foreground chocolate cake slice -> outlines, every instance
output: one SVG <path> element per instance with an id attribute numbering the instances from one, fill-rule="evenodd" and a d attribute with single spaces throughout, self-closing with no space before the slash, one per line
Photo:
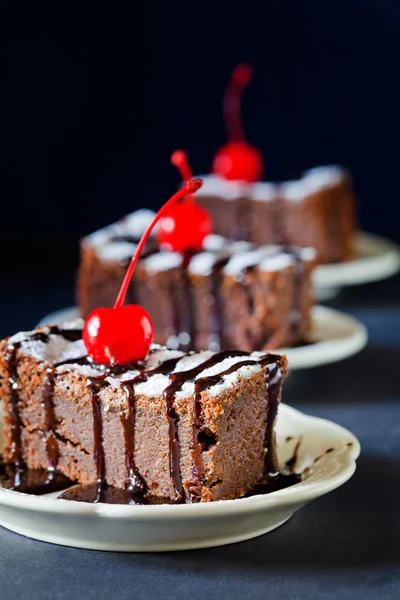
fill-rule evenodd
<path id="1" fill-rule="evenodd" d="M 218 353 L 187 354 L 154 346 L 145 360 L 125 367 L 106 367 L 90 363 L 81 338 L 81 321 L 21 333 L 0 342 L 1 399 L 3 404 L 5 445 L 4 460 L 18 475 L 13 482 L 17 491 L 25 469 L 45 469 L 49 473 L 59 472 L 85 487 L 90 501 L 112 501 L 114 491 L 126 490 L 136 498 L 163 498 L 167 501 L 190 502 L 236 498 L 246 494 L 261 480 L 277 472 L 273 427 L 281 395 L 282 381 L 286 373 L 286 358 L 270 354 L 225 351 Z"/>
<path id="2" fill-rule="evenodd" d="M 311 326 L 311 310 L 314 302 L 311 277 L 316 261 L 315 251 L 311 248 L 271 245 L 259 247 L 245 242 L 233 242 L 212 234 L 205 239 L 203 252 L 188 256 L 173 252 L 160 252 L 151 241 L 137 268 L 128 292 L 128 302 L 138 303 L 148 311 L 154 323 L 156 342 L 174 348 L 217 351 L 223 347 L 255 351 L 296 345 L 309 337 Z M 112 306 L 125 273 L 126 267 L 134 251 L 137 238 L 132 232 L 132 224 L 137 224 L 144 216 L 140 211 L 113 225 L 87 237 L 81 242 L 81 261 L 78 275 L 77 290 L 78 305 L 83 318 L 99 306 Z"/>
<path id="3" fill-rule="evenodd" d="M 197 194 L 197 201 L 207 209 L 213 218 L 214 232 L 228 238 L 248 241 L 258 245 L 276 243 L 303 247 L 310 246 L 316 248 L 318 263 L 333 263 L 351 259 L 353 252 L 353 240 L 355 229 L 356 200 L 350 175 L 346 170 L 338 166 L 332 165 L 315 168 L 305 172 L 299 179 L 278 184 L 265 182 L 253 184 L 239 181 L 229 181 L 215 175 L 203 177 L 203 186 Z"/>

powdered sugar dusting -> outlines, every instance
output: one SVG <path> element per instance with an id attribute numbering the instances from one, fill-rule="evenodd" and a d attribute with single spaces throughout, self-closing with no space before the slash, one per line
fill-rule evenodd
<path id="1" fill-rule="evenodd" d="M 342 168 L 334 165 L 313 168 L 307 172 L 298 180 L 283 182 L 280 187 L 281 194 L 285 199 L 296 202 L 301 201 L 307 196 L 321 191 L 324 189 L 335 186 L 343 181 L 346 175 L 346 171 Z"/>
<path id="2" fill-rule="evenodd" d="M 329 165 L 323 166 L 315 167 L 305 172 L 304 177 L 307 181 L 309 185 L 315 188 L 328 187 L 341 183 L 346 176 L 346 172 L 344 168 L 337 165 Z"/>
<path id="3" fill-rule="evenodd" d="M 272 183 L 266 182 L 259 182 L 261 183 L 256 183 L 251 187 L 251 191 L 250 198 L 256 201 L 271 201 L 276 199 L 278 195 L 278 189 L 277 185 Z"/>
<path id="4" fill-rule="evenodd" d="M 215 353 L 208 351 L 184 356 L 177 364 L 173 372 L 181 372 L 190 370 L 195 368 L 202 363 L 209 359 Z"/>
<path id="5" fill-rule="evenodd" d="M 222 249 L 226 245 L 227 241 L 225 238 L 219 235 L 213 234 L 209 234 L 211 235 L 206 236 L 203 241 L 203 249 L 206 251 L 216 251 Z"/>
<path id="6" fill-rule="evenodd" d="M 301 260 L 308 262 L 313 261 L 316 259 L 317 255 L 315 248 L 311 247 L 306 247 L 302 248 L 298 248 L 297 251 L 298 255 L 299 255 Z"/>
<path id="7" fill-rule="evenodd" d="M 262 366 L 258 364 L 254 364 L 252 365 L 242 366 L 231 374 L 224 376 L 223 381 L 210 388 L 209 392 L 211 396 L 216 397 L 220 395 L 226 391 L 231 388 L 237 383 L 240 378 L 245 378 L 247 379 L 251 377 L 262 370 Z"/>
<path id="8" fill-rule="evenodd" d="M 84 324 L 84 320 L 81 318 L 77 317 L 77 318 L 66 321 L 62 323 L 61 329 L 64 330 L 78 330 L 83 329 Z"/>
<path id="9" fill-rule="evenodd" d="M 217 196 L 227 200 L 234 200 L 244 196 L 246 193 L 249 187 L 247 183 L 242 181 L 230 181 L 214 175 L 210 175 L 206 176 L 201 176 L 203 184 L 196 194 L 198 197 L 203 196 Z"/>
<path id="10" fill-rule="evenodd" d="M 241 376 L 250 377 L 255 372 L 260 370 L 261 366 L 257 364 L 251 365 L 251 369 L 242 371 L 242 368 L 224 377 L 222 382 L 210 388 L 210 392 L 214 397 L 229 387 Z M 249 360 L 249 356 L 244 355 L 227 358 L 213 366 L 204 370 L 197 375 L 195 380 L 219 374 L 227 370 L 234 365 L 245 360 Z M 182 386 L 181 390 L 177 393 L 176 397 L 181 398 L 193 395 L 195 388 L 194 382 L 187 382 Z M 228 379 L 230 383 L 226 383 Z"/>
<path id="11" fill-rule="evenodd" d="M 152 369 L 156 368 L 164 362 L 184 355 L 182 351 L 175 350 L 171 350 L 158 346 L 160 351 L 150 355 L 146 364 L 147 369 Z M 155 345 L 151 346 L 154 347 Z"/>
<path id="12" fill-rule="evenodd" d="M 283 253 L 281 253 L 275 256 L 268 257 L 262 260 L 259 265 L 259 270 L 265 272 L 275 272 L 281 270 L 290 266 L 294 264 L 294 258 L 290 255 Z"/>
<path id="13" fill-rule="evenodd" d="M 78 373 L 86 377 L 97 377 L 103 374 L 101 370 L 90 365 L 67 364 L 65 365 L 61 365 L 56 368 L 57 373 L 62 373 L 67 372 Z"/>
<path id="14" fill-rule="evenodd" d="M 86 355 L 86 351 L 83 340 L 69 341 L 61 335 L 50 333 L 50 327 L 45 327 L 29 332 L 22 332 L 10 338 L 9 344 L 18 343 L 22 352 L 41 362 L 48 364 L 54 364 L 67 360 L 78 359 Z M 154 351 L 149 356 L 146 365 L 146 369 L 156 368 L 160 364 L 172 358 L 182 357 L 174 368 L 174 373 L 189 371 L 201 365 L 215 354 L 210 351 L 185 355 L 179 351 L 172 351 L 154 344 L 150 349 Z M 136 394 L 152 397 L 160 396 L 171 383 L 171 379 L 168 375 L 160 374 L 153 374 L 147 381 L 134 385 Z M 248 377 L 257 372 L 262 368 L 260 364 L 243 367 L 224 377 L 222 382 L 212 387 L 209 391 L 213 396 L 217 396 L 229 388 L 241 377 Z M 241 361 L 250 360 L 247 355 L 226 358 L 215 365 L 204 369 L 196 376 L 196 380 L 200 378 L 219 374 Z M 82 365 L 74 363 L 57 366 L 57 373 L 70 372 L 77 373 L 86 377 L 94 377 L 104 374 L 103 370 L 95 365 Z M 141 371 L 132 369 L 120 375 L 107 377 L 108 383 L 115 388 L 120 388 L 122 382 L 136 377 Z M 189 397 L 194 394 L 195 382 L 186 382 L 177 394 L 177 397 Z M 64 329 L 79 329 L 82 324 L 81 319 L 59 326 Z M 48 333 L 48 341 L 44 342 L 37 339 L 32 339 L 32 335 L 39 332 Z M 254 353 L 249 357 L 257 360 L 264 354 Z"/>
<path id="15" fill-rule="evenodd" d="M 172 252 L 160 252 L 154 254 L 143 260 L 143 263 L 148 270 L 154 272 L 163 271 L 179 267 L 183 261 L 182 255 L 178 253 Z"/>
<path id="16" fill-rule="evenodd" d="M 281 247 L 276 245 L 271 245 L 267 246 L 264 246 L 256 250 L 240 253 L 233 256 L 224 268 L 224 274 L 233 276 L 241 274 L 246 268 L 257 265 L 264 259 L 275 254 L 281 250 Z"/>
<path id="17" fill-rule="evenodd" d="M 33 358 L 38 361 L 42 361 L 51 364 L 75 358 L 80 358 L 86 355 L 86 350 L 82 340 L 72 341 L 66 339 L 61 335 L 54 333 L 50 333 L 52 328 L 45 326 L 36 330 L 25 332 L 21 332 L 11 337 L 8 342 L 9 346 L 18 343 L 20 352 Z M 76 330 L 78 331 L 82 328 L 83 322 L 80 318 L 63 323 L 59 329 L 70 331 Z M 49 337 L 46 343 L 39 339 L 35 339 L 31 337 L 40 332 Z"/>
<path id="18" fill-rule="evenodd" d="M 129 236 L 138 241 L 152 221 L 155 215 L 153 211 L 146 209 L 140 209 L 129 214 L 121 220 L 88 235 L 85 239 L 85 243 L 88 243 L 99 250 L 109 244 L 113 244 L 113 238 L 120 236 Z M 152 237 L 155 234 L 157 227 L 152 230 Z M 119 260 L 122 258 L 117 258 L 114 260 Z M 115 253 L 118 250 L 114 249 Z M 111 256 L 108 258 L 111 260 Z"/>
<path id="19" fill-rule="evenodd" d="M 34 331 L 22 331 L 10 337 L 8 341 L 9 345 L 11 345 L 25 341 L 28 338 L 36 332 Z M 49 329 L 50 328 L 44 328 L 45 333 L 47 329 L 48 333 Z"/>
<path id="20" fill-rule="evenodd" d="M 68 354 L 75 343 L 64 339 L 62 336 L 51 334 L 46 343 L 40 340 L 36 340 L 28 339 L 22 343 L 20 348 L 23 353 L 30 356 L 36 360 L 45 362 L 51 364 L 61 361 L 64 354 Z"/>
<path id="21" fill-rule="evenodd" d="M 115 241 L 107 244 L 98 248 L 98 255 L 102 260 L 109 261 L 124 261 L 132 257 L 136 249 L 137 245 L 129 242 L 121 241 Z"/>
<path id="22" fill-rule="evenodd" d="M 160 374 L 156 374 L 151 377 L 145 382 L 138 384 L 134 386 L 135 392 L 137 394 L 142 394 L 147 396 L 152 397 L 160 396 L 171 382 L 169 377 L 165 375 Z"/>
<path id="23" fill-rule="evenodd" d="M 154 211 L 147 209 L 140 209 L 126 216 L 120 223 L 125 228 L 127 233 L 133 237 L 139 240 L 149 225 L 150 225 L 154 218 L 156 213 Z"/>
<path id="24" fill-rule="evenodd" d="M 218 256 L 214 254 L 208 252 L 204 252 L 196 255 L 191 259 L 188 269 L 191 273 L 204 276 L 209 276 L 212 272 L 213 267 L 218 260 Z"/>

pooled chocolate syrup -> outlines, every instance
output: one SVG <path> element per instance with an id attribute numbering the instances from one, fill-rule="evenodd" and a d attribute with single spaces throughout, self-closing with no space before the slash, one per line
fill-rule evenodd
<path id="1" fill-rule="evenodd" d="M 246 494 L 246 497 L 263 494 L 268 494 L 294 485 L 302 481 L 303 473 L 298 473 L 295 471 L 298 458 L 298 454 L 302 440 L 301 436 L 296 444 L 292 455 L 278 472 L 273 473 L 265 471 L 262 479 L 251 491 Z M 289 436 L 286 441 L 293 439 Z"/>
<path id="2" fill-rule="evenodd" d="M 176 504 L 177 502 L 168 498 L 157 496 L 146 496 L 136 492 L 130 488 L 122 489 L 105 484 L 103 488 L 102 498 L 102 503 L 112 504 L 135 505 L 148 505 L 171 504 Z M 97 484 L 85 486 L 77 485 L 68 489 L 58 497 L 59 499 L 90 503 L 98 503 L 97 496 L 98 493 Z"/>
<path id="3" fill-rule="evenodd" d="M 293 473 L 295 472 L 298 459 L 298 455 L 299 451 L 302 441 L 302 437 L 300 437 L 297 442 L 294 449 L 292 457 L 287 461 L 286 460 L 285 466 L 286 470 L 288 470 Z"/>
<path id="4" fill-rule="evenodd" d="M 57 492 L 67 488 L 74 483 L 58 471 L 49 469 L 25 469 L 16 464 L 6 464 L 0 460 L 0 487 L 18 492 L 35 495 L 40 495 Z"/>

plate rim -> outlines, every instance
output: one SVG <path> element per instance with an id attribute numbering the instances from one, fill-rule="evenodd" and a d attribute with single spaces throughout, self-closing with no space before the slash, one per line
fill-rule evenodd
<path id="1" fill-rule="evenodd" d="M 316 288 L 348 287 L 352 286 L 365 284 L 386 279 L 396 274 L 400 269 L 400 246 L 395 242 L 385 237 L 360 230 L 355 233 L 355 246 L 359 249 L 361 256 L 344 262 L 320 265 L 315 268 L 313 279 L 314 284 Z M 376 253 L 370 255 L 362 254 L 362 248 L 366 246 L 375 247 Z"/>

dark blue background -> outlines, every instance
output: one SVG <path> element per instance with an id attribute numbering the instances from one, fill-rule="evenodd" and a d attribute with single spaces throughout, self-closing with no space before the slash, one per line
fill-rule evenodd
<path id="1" fill-rule="evenodd" d="M 244 98 L 243 111 L 248 138 L 263 150 L 268 178 L 285 178 L 318 163 L 341 162 L 352 170 L 360 198 L 361 221 L 364 228 L 399 239 L 399 139 L 400 5 L 394 0 L 297 0 L 187 3 L 157 1 L 133 7 L 89 5 L 15 3 L 3 8 L 1 19 L 2 97 L 0 148 L 0 189 L 2 208 L 0 231 L 35 246 L 47 247 L 56 241 L 70 250 L 64 262 L 77 260 L 74 251 L 77 237 L 144 205 L 159 207 L 177 185 L 178 177 L 168 161 L 172 150 L 182 145 L 189 153 L 194 172 L 207 172 L 215 149 L 226 140 L 220 101 L 231 70 L 238 61 L 252 61 L 257 73 Z"/>
<path id="2" fill-rule="evenodd" d="M 72 303 L 72 275 L 78 259 L 77 237 L 144 205 L 160 206 L 179 181 L 168 160 L 172 150 L 180 145 L 188 150 L 195 171 L 206 172 L 216 149 L 225 139 L 220 100 L 232 67 L 239 61 L 251 60 L 258 71 L 244 98 L 244 117 L 249 139 L 262 148 L 269 178 L 283 178 L 318 163 L 343 162 L 353 171 L 359 196 L 362 226 L 400 240 L 398 175 L 399 141 L 400 4 L 395 0 L 293 0 L 183 3 L 158 1 L 127 9 L 59 3 L 3 3 L 0 12 L 1 83 L 0 140 L 0 250 L 1 254 L 0 337 L 32 327 L 45 313 Z M 351 429 L 361 439 L 362 451 L 355 477 L 341 489 L 304 508 L 284 527 L 259 539 L 224 548 L 166 555 L 128 555 L 99 553 L 56 547 L 26 539 L 0 528 L 0 599 L 129 598 L 285 598 L 385 599 L 399 596 L 399 384 L 400 278 L 345 291 L 333 305 L 355 315 L 368 325 L 371 343 L 361 354 L 341 363 L 294 374 L 286 382 L 285 401 L 307 412 L 334 420 Z"/>

